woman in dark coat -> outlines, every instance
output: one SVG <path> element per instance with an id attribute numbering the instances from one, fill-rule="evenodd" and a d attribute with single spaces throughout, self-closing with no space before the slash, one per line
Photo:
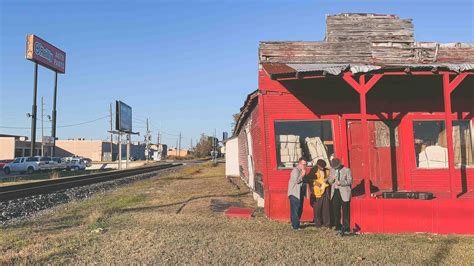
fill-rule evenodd
<path id="1" fill-rule="evenodd" d="M 323 160 L 321 158 L 305 177 L 306 182 L 310 184 L 311 195 L 310 202 L 313 208 L 314 218 L 314 222 L 316 227 L 325 227 L 330 228 L 330 191 L 331 187 L 327 182 L 329 175 L 329 169 L 326 168 L 327 163 Z"/>

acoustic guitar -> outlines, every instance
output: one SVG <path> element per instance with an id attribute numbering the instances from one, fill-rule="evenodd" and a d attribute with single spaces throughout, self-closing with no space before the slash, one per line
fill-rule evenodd
<path id="1" fill-rule="evenodd" d="M 315 184 L 314 183 L 313 191 L 316 198 L 321 198 L 324 193 L 326 188 L 330 186 L 327 182 L 324 181 L 324 177 L 329 175 L 329 171 L 327 170 L 325 170 L 325 175 L 326 176 L 321 176 L 319 175 L 320 171 L 316 171 L 315 178 L 315 182 L 322 184 L 319 186 Z"/>

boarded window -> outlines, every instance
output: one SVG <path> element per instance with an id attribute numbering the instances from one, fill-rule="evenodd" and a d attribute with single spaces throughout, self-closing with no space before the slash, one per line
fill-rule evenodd
<path id="1" fill-rule="evenodd" d="M 454 162 L 456 167 L 474 167 L 474 146 L 473 148 L 474 137 L 472 129 L 472 122 L 469 120 L 453 120 L 453 136 L 454 158 Z"/>
<path id="2" fill-rule="evenodd" d="M 317 120 L 319 121 L 275 121 L 276 159 L 278 168 L 288 168 L 293 167 L 300 157 L 305 157 L 308 161 L 315 164 L 318 159 L 323 159 L 329 164 L 329 156 L 334 153 L 333 134 L 331 121 Z"/>

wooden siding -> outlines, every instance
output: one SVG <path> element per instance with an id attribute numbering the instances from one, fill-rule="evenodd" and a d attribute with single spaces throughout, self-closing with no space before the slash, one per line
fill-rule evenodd
<path id="1" fill-rule="evenodd" d="M 331 64 L 371 64 L 383 66 L 397 65 L 451 63 L 474 63 L 474 45 L 467 43 L 440 44 L 435 42 L 415 42 L 412 19 L 401 19 L 397 16 L 389 15 L 359 14 L 341 14 L 326 17 L 326 37 L 324 41 L 294 41 L 260 42 L 259 55 L 260 63 L 304 64 L 308 63 Z"/>

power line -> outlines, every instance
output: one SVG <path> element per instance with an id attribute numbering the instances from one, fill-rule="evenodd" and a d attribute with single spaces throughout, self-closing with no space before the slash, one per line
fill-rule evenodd
<path id="1" fill-rule="evenodd" d="M 80 123 L 67 125 L 59 126 L 58 127 L 60 128 L 69 127 L 81 125 L 90 123 L 101 120 L 102 119 L 108 118 L 110 116 L 108 115 L 92 120 Z"/>
<path id="2" fill-rule="evenodd" d="M 72 127 L 75 126 L 91 123 L 98 121 L 102 119 L 108 118 L 109 116 L 110 115 L 105 115 L 107 116 L 100 117 L 93 120 L 83 122 L 79 123 L 66 125 L 58 126 L 58 128 Z M 0 126 L 0 128 L 13 129 L 30 129 L 30 127 L 16 127 L 4 126 Z"/>

